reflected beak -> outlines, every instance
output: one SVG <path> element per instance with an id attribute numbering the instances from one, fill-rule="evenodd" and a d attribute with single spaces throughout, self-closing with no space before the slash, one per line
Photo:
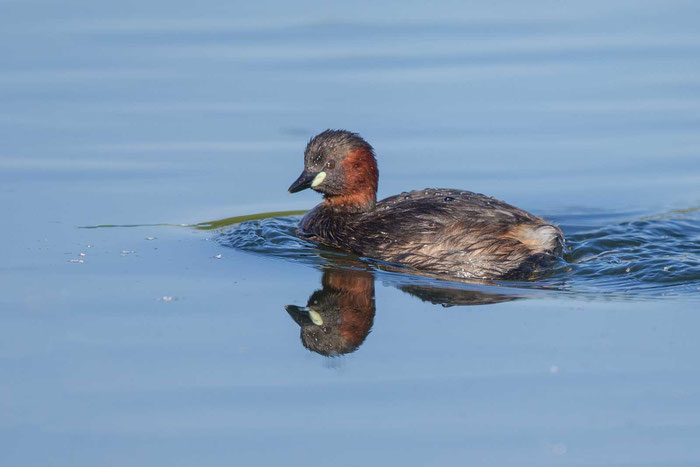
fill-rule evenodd
<path id="1" fill-rule="evenodd" d="M 288 189 L 288 193 L 295 193 L 311 187 L 316 176 L 317 175 L 309 172 L 305 169 L 297 179 L 298 180 L 294 181 Z"/>
<path id="2" fill-rule="evenodd" d="M 286 305 L 285 309 L 293 320 L 301 327 L 306 326 L 312 325 L 313 322 L 309 314 L 309 308 L 305 307 L 300 307 L 292 305 Z"/>

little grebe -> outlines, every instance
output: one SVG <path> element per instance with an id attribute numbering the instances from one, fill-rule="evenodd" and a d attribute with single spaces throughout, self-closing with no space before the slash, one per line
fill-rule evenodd
<path id="1" fill-rule="evenodd" d="M 529 213 L 501 201 L 473 192 L 451 189 L 429 189 L 407 192 L 376 202 L 378 171 L 373 147 L 357 134 L 342 130 L 326 130 L 310 140 L 304 154 L 304 171 L 289 188 L 290 194 L 309 188 L 324 194 L 324 201 L 304 216 L 300 222 L 298 234 L 303 238 L 370 258 L 406 266 L 429 273 L 471 279 L 511 279 L 526 278 L 548 260 L 561 254 L 565 240 L 560 229 Z"/>

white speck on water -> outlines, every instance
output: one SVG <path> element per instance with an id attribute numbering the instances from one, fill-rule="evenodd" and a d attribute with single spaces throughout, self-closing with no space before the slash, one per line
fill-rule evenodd
<path id="1" fill-rule="evenodd" d="M 87 248 L 91 248 L 94 246 L 90 244 L 89 245 L 88 243 Z"/>
<path id="2" fill-rule="evenodd" d="M 156 237 L 146 237 L 146 240 L 151 241 L 156 239 Z"/>
<path id="3" fill-rule="evenodd" d="M 665 271 L 668 271 L 670 268 L 670 266 L 666 266 L 662 269 Z"/>
<path id="4" fill-rule="evenodd" d="M 122 256 L 124 256 L 135 253 L 135 251 L 133 250 L 122 250 L 121 253 Z"/>
<path id="5" fill-rule="evenodd" d="M 84 260 L 80 259 L 71 259 L 70 262 L 72 263 L 76 263 L 80 264 L 84 263 Z"/>
<path id="6" fill-rule="evenodd" d="M 557 365 L 552 365 L 551 367 L 550 365 L 549 371 L 551 374 L 555 374 L 559 373 L 560 369 Z"/>
<path id="7" fill-rule="evenodd" d="M 164 302 L 171 302 L 175 300 L 174 297 L 170 296 L 164 296 L 160 298 L 157 300 Z"/>
<path id="8" fill-rule="evenodd" d="M 218 254 L 214 256 L 214 258 L 219 259 L 223 258 L 222 257 L 222 254 Z"/>
<path id="9" fill-rule="evenodd" d="M 629 268 L 629 267 L 625 269 L 625 272 L 628 273 L 630 272 L 631 268 Z"/>
<path id="10" fill-rule="evenodd" d="M 556 444 L 551 444 L 548 446 L 548 450 L 550 454 L 557 456 L 565 455 L 567 453 L 568 449 L 566 445 L 562 443 L 554 443 Z"/>
<path id="11" fill-rule="evenodd" d="M 85 257 L 86 255 L 87 254 L 82 252 L 78 255 L 81 257 Z"/>

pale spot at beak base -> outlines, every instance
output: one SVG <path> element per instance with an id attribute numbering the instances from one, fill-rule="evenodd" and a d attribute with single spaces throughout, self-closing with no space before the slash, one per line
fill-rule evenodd
<path id="1" fill-rule="evenodd" d="M 320 314 L 317 312 L 313 310 L 309 310 L 308 314 L 311 320 L 315 325 L 319 326 L 323 325 L 323 320 Z"/>
<path id="2" fill-rule="evenodd" d="M 317 186 L 321 184 L 325 179 L 327 175 L 325 171 L 322 171 L 317 174 L 313 180 L 311 184 L 312 188 Z"/>

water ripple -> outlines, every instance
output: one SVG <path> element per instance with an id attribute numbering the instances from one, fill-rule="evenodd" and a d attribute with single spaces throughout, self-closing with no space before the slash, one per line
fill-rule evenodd
<path id="1" fill-rule="evenodd" d="M 606 296 L 640 296 L 697 295 L 700 288 L 700 210 L 669 213 L 613 223 L 603 226 L 591 226 L 591 214 L 582 215 L 589 226 L 582 229 L 580 215 L 562 216 L 556 219 L 564 231 L 570 248 L 564 259 L 546 276 L 534 282 L 498 282 L 512 287 L 546 289 Z M 299 238 L 294 234 L 299 217 L 277 217 L 243 222 L 218 234 L 217 241 L 222 245 L 254 253 L 275 256 L 318 266 L 337 265 L 338 261 L 355 261 L 373 269 L 385 269 L 384 265 L 329 248 L 316 246 Z M 611 215 L 600 214 L 598 219 L 610 222 Z"/>

